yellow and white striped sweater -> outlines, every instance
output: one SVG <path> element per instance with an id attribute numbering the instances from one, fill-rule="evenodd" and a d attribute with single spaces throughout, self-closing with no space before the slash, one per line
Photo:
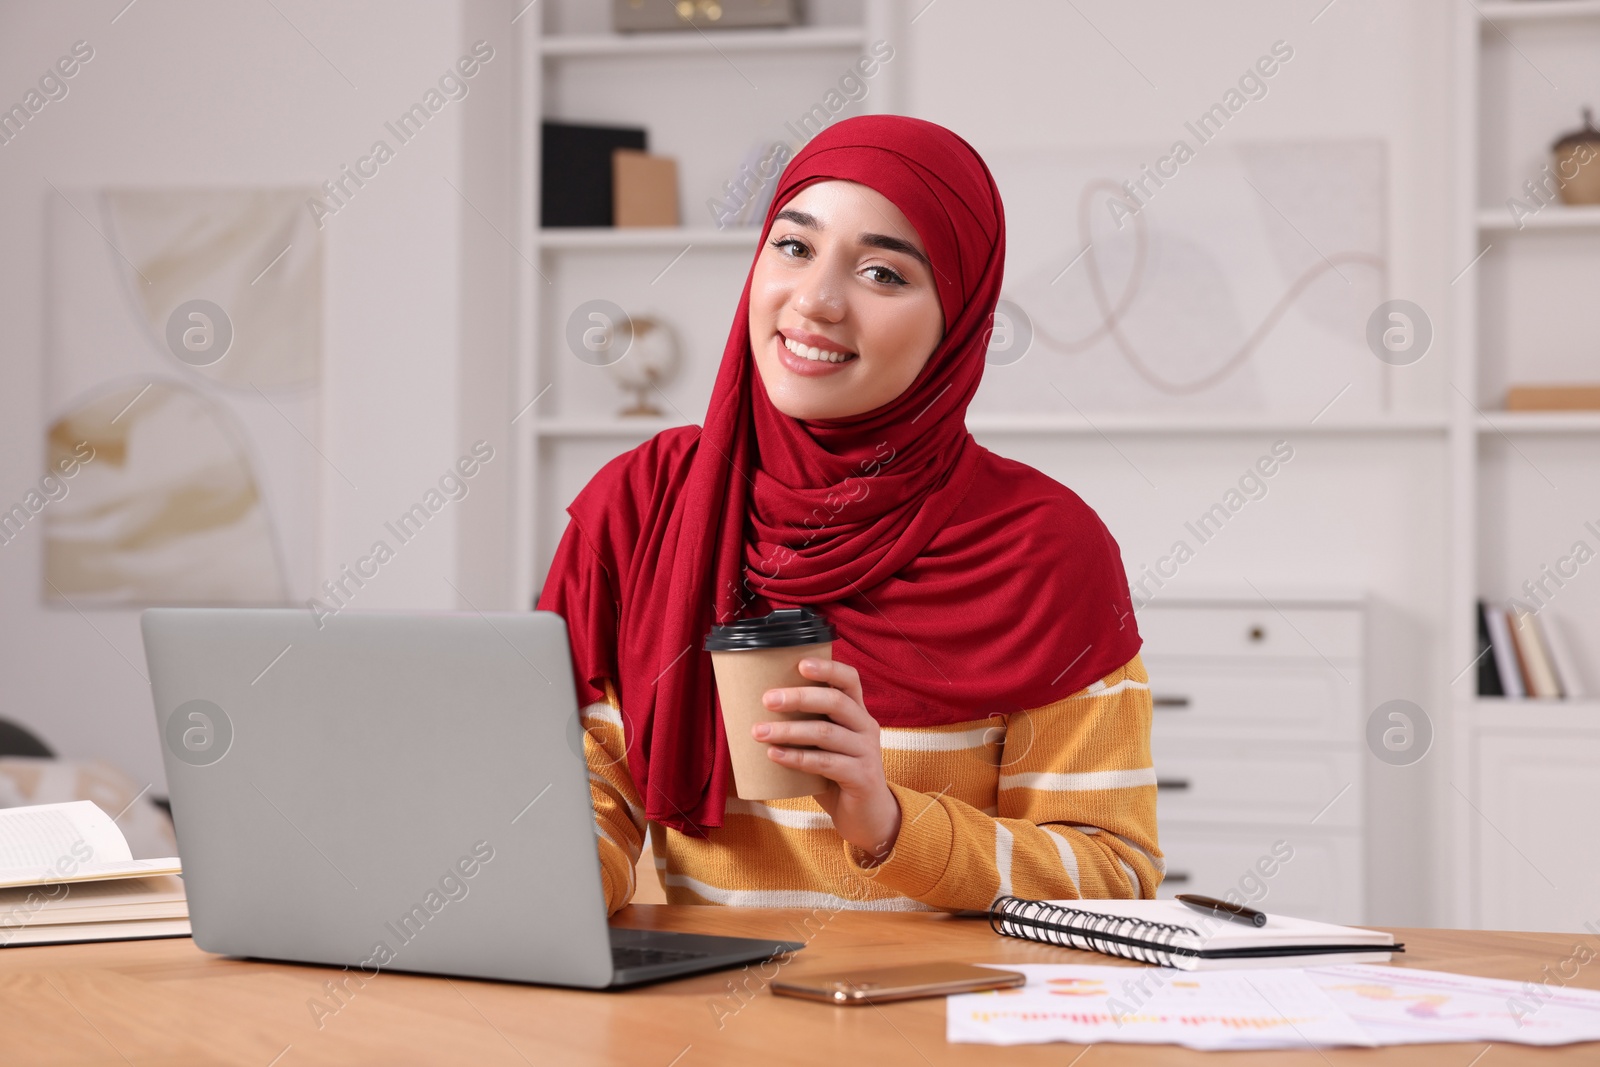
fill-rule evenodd
<path id="1" fill-rule="evenodd" d="M 826 812 L 811 798 L 758 802 L 728 797 L 724 825 L 700 840 L 651 822 L 648 827 L 658 875 L 670 903 L 875 910 L 982 910 L 1001 894 L 1029 898 L 1152 897 L 1164 873 L 1156 826 L 1156 780 L 1150 754 L 1151 698 L 1143 664 L 1137 656 L 1112 674 L 1063 700 L 1037 709 L 945 726 L 880 730 L 886 778 L 902 810 L 902 826 L 889 858 L 874 868 L 859 864 L 864 857 L 840 837 Z M 606 682 L 607 701 L 581 708 L 608 914 L 630 902 L 646 824 L 627 762 L 616 688 Z"/>

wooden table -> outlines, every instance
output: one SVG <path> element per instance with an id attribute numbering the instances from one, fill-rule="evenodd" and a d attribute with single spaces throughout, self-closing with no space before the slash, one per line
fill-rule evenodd
<path id="1" fill-rule="evenodd" d="M 620 993 L 596 993 L 385 972 L 346 998 L 343 1007 L 317 1021 L 309 1003 L 327 998 L 324 984 L 336 970 L 211 957 L 187 939 L 0 949 L 0 1064 L 188 1064 L 290 1067 L 313 1064 L 628 1064 L 640 1067 L 696 1067 L 701 1064 L 790 1065 L 1048 1064 L 1099 1067 L 1115 1064 L 1246 1063 L 1317 1066 L 1376 1063 L 1492 1067 L 1518 1063 L 1600 1064 L 1600 1043 L 1545 1049 L 1506 1045 L 1423 1045 L 1387 1049 L 1205 1054 L 1168 1046 L 1099 1045 L 1088 1050 L 1063 1044 L 1003 1048 L 946 1044 L 943 1000 L 845 1008 L 771 996 L 758 970 L 715 973 Z M 616 916 L 618 925 L 810 941 L 789 967 L 802 970 L 941 960 L 984 962 L 1117 962 L 1102 957 L 995 936 L 983 920 L 925 913 L 836 913 L 635 904 Z M 1395 929 L 1409 949 L 1397 965 L 1524 981 L 1570 957 L 1579 937 L 1567 935 Z M 1573 985 L 1600 989 L 1600 961 L 1580 969 Z"/>

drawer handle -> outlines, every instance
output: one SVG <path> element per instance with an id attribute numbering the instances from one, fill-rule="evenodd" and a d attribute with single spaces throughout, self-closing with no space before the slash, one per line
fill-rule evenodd
<path id="1" fill-rule="evenodd" d="M 1248 631 L 1248 637 L 1250 641 L 1258 643 L 1266 639 L 1266 632 L 1263 626 L 1257 625 L 1253 625 Z"/>
<path id="2" fill-rule="evenodd" d="M 1191 875 L 1187 872 L 1169 872 L 1163 877 L 1163 882 L 1169 884 L 1188 884 L 1191 880 Z"/>
<path id="3" fill-rule="evenodd" d="M 1187 779 L 1157 779 L 1157 790 L 1186 791 L 1191 788 L 1191 782 Z"/>
<path id="4" fill-rule="evenodd" d="M 1155 695 L 1152 702 L 1155 708 L 1186 708 L 1190 706 L 1190 698 L 1186 696 L 1177 696 Z"/>

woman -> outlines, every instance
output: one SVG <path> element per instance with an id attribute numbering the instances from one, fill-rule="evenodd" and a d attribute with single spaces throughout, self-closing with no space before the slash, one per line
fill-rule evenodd
<path id="1" fill-rule="evenodd" d="M 997 897 L 1152 897 L 1162 875 L 1149 744 L 1151 701 L 1119 550 L 1097 517 L 1074 493 L 1030 467 L 991 454 L 968 435 L 963 415 L 980 382 L 1006 247 L 1001 201 L 989 171 L 966 141 L 934 124 L 894 115 L 841 120 L 811 140 L 782 173 L 723 357 L 704 427 L 673 428 L 608 463 L 577 497 L 538 604 L 569 622 L 609 911 L 627 904 L 646 827 L 670 902 L 918 910 L 985 909 Z M 756 803 L 735 798 L 709 655 L 701 647 L 711 624 L 807 605 L 838 628 L 832 661 L 802 661 L 801 674 L 824 685 L 768 691 L 767 706 L 828 716 L 754 729 L 773 760 L 830 781 L 818 797 Z"/>

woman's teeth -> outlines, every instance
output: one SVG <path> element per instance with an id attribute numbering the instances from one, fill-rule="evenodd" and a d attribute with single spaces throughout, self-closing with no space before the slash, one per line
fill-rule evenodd
<path id="1" fill-rule="evenodd" d="M 783 341 L 786 348 L 793 353 L 804 358 L 815 361 L 823 361 L 837 363 L 853 358 L 855 353 L 843 353 L 824 350 L 811 346 L 801 344 L 784 336 Z"/>

